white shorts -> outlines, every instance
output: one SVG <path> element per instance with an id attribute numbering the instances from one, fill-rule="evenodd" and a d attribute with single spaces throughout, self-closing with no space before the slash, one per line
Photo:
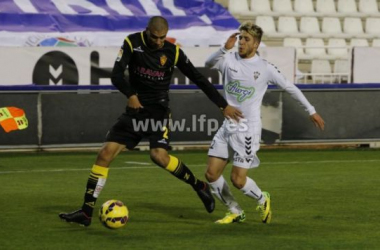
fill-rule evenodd
<path id="1" fill-rule="evenodd" d="M 229 159 L 229 146 L 233 151 L 233 165 L 239 167 L 248 169 L 258 167 L 260 163 L 260 161 L 256 154 L 259 149 L 260 145 L 261 133 L 261 127 L 259 132 L 250 132 L 228 133 L 227 129 L 223 125 L 217 132 L 214 137 L 208 152 L 208 155 L 220 158 Z"/>

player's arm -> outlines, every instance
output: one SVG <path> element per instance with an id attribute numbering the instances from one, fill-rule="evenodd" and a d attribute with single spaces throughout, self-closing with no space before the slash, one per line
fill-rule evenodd
<path id="1" fill-rule="evenodd" d="M 127 37 L 124 41 L 123 45 L 120 50 L 115 62 L 112 72 L 111 80 L 113 85 L 122 93 L 127 96 L 128 100 L 128 106 L 132 108 L 138 108 L 142 107 L 138 99 L 136 92 L 132 86 L 128 78 L 126 78 L 124 73 L 131 59 L 133 51 L 133 47 L 128 38 Z"/>
<path id="2" fill-rule="evenodd" d="M 291 95 L 291 97 L 299 102 L 301 106 L 303 106 L 305 110 L 309 113 L 311 121 L 315 124 L 315 126 L 324 131 L 324 127 L 325 123 L 321 116 L 317 113 L 315 109 L 310 103 L 301 91 L 297 86 L 286 79 L 274 65 L 270 64 L 268 64 L 268 70 L 270 71 L 270 75 L 272 76 L 271 82 L 283 89 Z"/>
<path id="3" fill-rule="evenodd" d="M 235 119 L 233 120 L 238 120 L 243 117 L 242 113 L 237 109 L 231 106 L 229 106 L 227 102 L 223 97 L 211 83 L 196 69 L 181 49 L 180 48 L 179 55 L 177 65 L 176 65 L 181 72 L 198 86 L 207 96 L 210 100 L 222 110 L 225 117 Z"/>
<path id="4" fill-rule="evenodd" d="M 225 44 L 225 45 L 215 52 L 210 55 L 207 59 L 205 63 L 205 66 L 211 68 L 220 68 L 218 67 L 222 64 L 224 56 L 228 51 L 229 50 L 233 48 L 237 40 L 237 35 L 240 33 L 234 33 L 228 38 Z"/>
<path id="5" fill-rule="evenodd" d="M 213 53 L 207 58 L 205 62 L 205 66 L 209 68 L 214 68 L 219 69 L 219 66 L 222 64 L 224 56 L 224 55 L 229 51 L 223 48 L 220 48 L 220 49 Z"/>

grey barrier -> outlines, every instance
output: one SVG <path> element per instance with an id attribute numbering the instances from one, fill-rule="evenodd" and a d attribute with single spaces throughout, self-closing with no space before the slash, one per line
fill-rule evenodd
<path id="1" fill-rule="evenodd" d="M 123 95 L 115 91 L 95 92 L 76 91 L 72 92 L 50 92 L 39 91 L 28 93 L 0 92 L 0 107 L 15 106 L 25 110 L 30 126 L 24 130 L 7 133 L 0 129 L 0 149 L 17 148 L 38 148 L 62 146 L 100 145 L 103 141 L 105 134 L 125 108 L 127 100 Z M 266 143 L 323 142 L 356 141 L 373 141 L 380 140 L 380 101 L 378 97 L 380 89 L 375 88 L 371 89 L 307 89 L 302 91 L 326 121 L 326 130 L 322 132 L 318 131 L 309 120 L 306 112 L 288 94 L 278 90 L 269 90 L 264 98 L 263 105 L 273 107 L 273 110 L 279 110 L 277 119 L 264 122 L 262 140 Z M 174 121 L 185 121 L 186 125 L 183 130 L 178 129 L 171 132 L 171 140 L 173 144 L 208 144 L 212 138 L 218 126 L 222 124 L 223 118 L 219 109 L 199 90 L 173 90 L 170 95 L 171 101 L 171 108 Z M 280 131 L 272 131 L 266 128 L 267 123 L 280 123 Z M 269 114 L 263 112 L 263 119 Z"/>

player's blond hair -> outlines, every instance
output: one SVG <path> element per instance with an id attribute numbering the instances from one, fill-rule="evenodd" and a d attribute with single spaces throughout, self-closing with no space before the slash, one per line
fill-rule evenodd
<path id="1" fill-rule="evenodd" d="M 242 23 L 239 28 L 239 31 L 245 31 L 251 35 L 255 38 L 258 39 L 259 42 L 261 42 L 261 39 L 263 34 L 263 30 L 257 25 L 250 21 L 248 21 L 243 23 Z"/>

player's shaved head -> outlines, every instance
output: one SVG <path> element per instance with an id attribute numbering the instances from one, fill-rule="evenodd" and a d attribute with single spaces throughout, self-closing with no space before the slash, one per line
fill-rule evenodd
<path id="1" fill-rule="evenodd" d="M 147 37 L 147 42 L 148 46 L 152 49 L 158 49 L 163 47 L 165 42 L 166 36 L 168 32 L 168 23 L 166 19 L 160 16 L 153 16 L 149 21 L 145 32 Z"/>
<path id="2" fill-rule="evenodd" d="M 168 28 L 168 23 L 166 19 L 160 16 L 155 16 L 151 18 L 148 23 L 148 27 L 146 27 L 150 30 L 163 31 L 167 31 L 169 27 Z"/>

